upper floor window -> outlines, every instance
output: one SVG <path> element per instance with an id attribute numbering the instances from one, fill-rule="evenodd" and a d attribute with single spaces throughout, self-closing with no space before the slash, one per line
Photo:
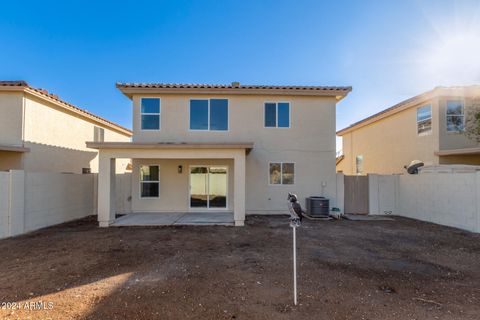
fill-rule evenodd
<path id="1" fill-rule="evenodd" d="M 446 122 L 447 132 L 460 132 L 464 130 L 464 106 L 463 101 L 459 100 L 447 100 L 446 117 Z"/>
<path id="2" fill-rule="evenodd" d="M 294 167 L 294 163 L 285 163 L 280 162 L 276 163 L 269 163 L 269 184 L 274 185 L 289 185 L 294 184 L 294 174 L 295 172 Z"/>
<path id="3" fill-rule="evenodd" d="M 192 99 L 190 102 L 190 130 L 199 130 L 222 131 L 228 131 L 228 99 Z"/>
<path id="4" fill-rule="evenodd" d="M 160 98 L 141 98 L 141 130 L 160 130 Z"/>
<path id="5" fill-rule="evenodd" d="M 431 105 L 427 105 L 416 109 L 418 110 L 417 111 L 417 131 L 418 135 L 426 135 L 431 133 L 432 125 L 432 112 Z"/>
<path id="6" fill-rule="evenodd" d="M 290 104 L 287 102 L 266 102 L 264 107 L 264 111 L 265 127 L 288 128 L 290 127 Z"/>

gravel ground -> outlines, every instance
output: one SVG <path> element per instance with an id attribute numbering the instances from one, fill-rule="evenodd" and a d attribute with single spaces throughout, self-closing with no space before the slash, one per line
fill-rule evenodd
<path id="1" fill-rule="evenodd" d="M 195 226 L 146 228 L 97 228 L 93 217 L 45 229 L 19 237 L 1 240 L 0 283 L 1 318 L 6 319 L 387 319 L 480 319 L 480 235 L 440 226 L 397 217 L 392 221 L 306 221 L 298 231 L 299 306 L 292 306 L 291 232 L 287 218 L 279 216 L 261 217 L 249 217 L 244 228 Z"/>

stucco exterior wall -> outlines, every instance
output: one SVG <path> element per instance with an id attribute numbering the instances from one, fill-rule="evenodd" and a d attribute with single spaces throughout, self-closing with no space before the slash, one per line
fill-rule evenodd
<path id="1" fill-rule="evenodd" d="M 30 152 L 24 154 L 24 170 L 32 172 L 62 172 L 81 173 L 83 168 L 91 168 L 91 172 L 98 172 L 98 154 L 97 150 L 86 148 L 85 141 L 94 141 L 94 127 L 103 127 L 105 141 L 130 141 L 129 137 L 90 121 L 77 115 L 64 110 L 53 104 L 33 96 L 25 95 L 25 119 L 24 146 L 30 148 Z M 117 161 L 117 173 L 125 170 L 128 160 Z"/>
<path id="2" fill-rule="evenodd" d="M 305 197 L 313 195 L 323 195 L 331 199 L 331 205 L 335 206 L 336 198 L 335 151 L 335 97 L 317 97 L 244 95 L 240 96 L 200 95 L 133 95 L 133 142 L 207 142 L 211 143 L 240 142 L 254 142 L 254 148 L 246 158 L 246 214 L 262 213 L 263 214 L 287 212 L 286 199 L 288 192 L 296 192 L 303 203 Z M 208 131 L 189 131 L 189 100 L 195 98 L 227 98 L 229 102 L 229 130 L 212 132 Z M 140 97 L 159 97 L 161 101 L 161 129 L 157 131 L 140 131 Z M 264 103 L 268 101 L 278 102 L 283 101 L 290 102 L 290 128 L 264 128 Z M 269 162 L 295 162 L 295 185 L 269 185 Z M 180 208 L 189 192 L 184 188 L 185 182 L 172 188 L 185 190 Z M 136 193 L 138 177 L 134 171 L 132 191 Z M 138 209 L 142 207 L 134 197 L 133 209 Z M 176 175 L 176 165 L 172 169 Z M 141 200 L 147 202 L 151 200 Z"/>
<path id="3" fill-rule="evenodd" d="M 201 159 L 197 160 L 181 159 L 176 160 L 168 159 L 133 159 L 132 182 L 132 212 L 186 212 L 190 210 L 189 207 L 190 202 L 189 193 L 190 184 L 189 167 L 199 165 L 219 165 L 227 167 L 227 181 L 228 185 L 227 204 L 227 210 L 233 211 L 233 193 L 234 183 L 233 185 L 234 168 L 232 159 Z M 159 165 L 160 175 L 160 194 L 158 198 L 140 198 L 140 176 L 139 169 L 141 165 Z M 178 166 L 182 165 L 182 173 L 178 173 Z"/>
<path id="4" fill-rule="evenodd" d="M 13 145 L 22 145 L 22 130 L 23 108 L 23 94 L 18 92 L 0 92 L 0 144 Z"/>
<path id="5" fill-rule="evenodd" d="M 427 164 L 438 164 L 438 158 L 434 153 L 438 148 L 439 125 L 438 120 L 438 101 L 434 99 L 410 108 L 350 132 L 342 136 L 343 140 L 343 152 L 345 157 L 337 167 L 337 171 L 342 170 L 344 174 L 351 175 L 356 174 L 356 156 L 363 155 L 363 174 L 373 173 L 384 174 L 401 173 L 405 172 L 404 165 L 409 164 L 413 160 L 420 160 Z M 427 135 L 417 135 L 417 129 L 416 114 L 417 108 L 429 104 L 432 106 L 432 132 Z"/>

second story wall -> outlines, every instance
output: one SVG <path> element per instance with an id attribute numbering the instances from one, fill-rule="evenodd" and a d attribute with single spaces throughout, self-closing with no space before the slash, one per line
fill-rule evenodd
<path id="1" fill-rule="evenodd" d="M 98 160 L 97 151 L 86 147 L 85 142 L 93 141 L 100 136 L 97 132 L 102 128 L 104 141 L 129 141 L 130 138 L 99 124 L 88 120 L 77 114 L 68 111 L 52 103 L 31 95 L 25 95 L 25 146 L 31 148 L 30 152 L 25 154 L 25 169 L 31 171 L 48 171 L 81 173 L 83 168 L 90 168 L 92 172 L 98 172 Z M 121 163 L 122 167 L 126 167 L 126 163 Z"/>
<path id="2" fill-rule="evenodd" d="M 22 138 L 23 132 L 22 127 L 23 119 L 23 93 L 19 92 L 0 92 L 0 144 L 11 145 L 15 145 L 19 146 L 22 145 Z"/>
<path id="3" fill-rule="evenodd" d="M 352 175 L 357 174 L 357 162 L 359 167 L 360 174 L 376 173 L 381 174 L 405 173 L 404 165 L 408 164 L 413 160 L 420 160 L 428 164 L 438 164 L 438 160 L 434 153 L 438 148 L 438 138 L 439 132 L 437 99 L 433 99 L 402 111 L 393 115 L 359 128 L 343 135 L 343 152 L 345 157 L 337 167 L 337 171 L 342 170 L 345 174 Z M 431 105 L 432 115 L 432 131 L 427 134 L 418 134 L 417 127 L 417 108 Z"/>
<path id="4" fill-rule="evenodd" d="M 282 96 L 244 95 L 154 95 L 133 95 L 133 141 L 140 142 L 253 142 L 256 149 L 261 148 L 269 150 L 302 150 L 335 152 L 335 107 L 336 101 L 334 97 Z M 190 130 L 190 99 L 208 99 L 210 98 L 221 99 L 228 99 L 228 131 L 202 131 Z M 141 130 L 140 99 L 147 97 L 160 97 L 161 109 L 161 121 L 160 130 Z M 288 102 L 290 106 L 290 128 L 272 128 L 266 127 L 264 122 L 265 102 Z"/>

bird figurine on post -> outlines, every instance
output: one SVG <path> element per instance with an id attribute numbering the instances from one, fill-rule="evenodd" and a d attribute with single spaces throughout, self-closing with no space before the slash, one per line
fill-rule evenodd
<path id="1" fill-rule="evenodd" d="M 291 222 L 299 226 L 305 214 L 305 212 L 298 201 L 298 198 L 296 194 L 288 193 L 289 209 L 291 217 Z"/>

